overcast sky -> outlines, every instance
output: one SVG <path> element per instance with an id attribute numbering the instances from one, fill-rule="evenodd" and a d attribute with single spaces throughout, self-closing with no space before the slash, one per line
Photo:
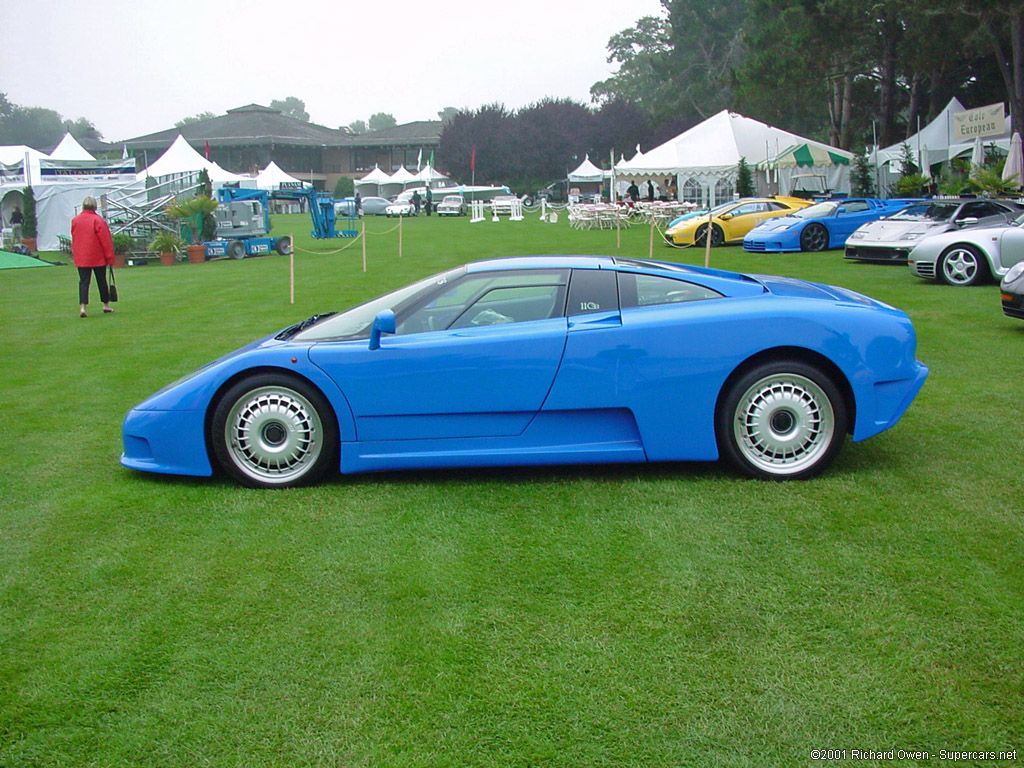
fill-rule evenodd
<path id="1" fill-rule="evenodd" d="M 642 16 L 661 13 L 660 0 L 268 0 L 118 0 L 84 3 L 65 0 L 0 0 L 4 39 L 0 47 L 0 88 L 15 105 L 51 108 L 67 119 L 88 118 L 110 142 L 164 130 L 183 118 L 207 111 L 220 115 L 230 108 L 294 96 L 303 100 L 312 122 L 336 128 L 379 112 L 391 113 L 399 123 L 435 119 L 443 107 L 472 108 L 500 101 L 512 110 L 549 96 L 589 102 L 589 86 L 614 72 L 607 60 L 607 40 Z"/>

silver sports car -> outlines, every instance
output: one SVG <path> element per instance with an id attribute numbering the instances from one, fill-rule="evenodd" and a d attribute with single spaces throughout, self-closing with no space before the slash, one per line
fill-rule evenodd
<path id="1" fill-rule="evenodd" d="M 909 253 L 908 260 L 910 271 L 917 276 L 927 279 L 938 279 L 955 286 L 966 286 L 975 285 L 1004 276 L 1016 264 L 1024 260 L 1024 213 L 1008 225 L 952 231 L 926 237 Z"/>

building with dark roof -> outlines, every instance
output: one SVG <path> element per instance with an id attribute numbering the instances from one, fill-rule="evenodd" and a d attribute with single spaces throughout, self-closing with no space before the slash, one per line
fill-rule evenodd
<path id="1" fill-rule="evenodd" d="M 438 121 L 422 121 L 357 135 L 293 118 L 265 106 L 252 104 L 229 110 L 225 114 L 124 141 L 142 169 L 159 157 L 180 133 L 191 146 L 204 155 L 208 143 L 210 159 L 225 169 L 237 173 L 253 173 L 264 168 L 272 161 L 289 174 L 322 189 L 332 190 L 341 176 L 358 178 L 378 165 L 389 173 L 403 166 L 415 171 L 418 159 L 426 160 L 439 144 L 442 123 Z"/>

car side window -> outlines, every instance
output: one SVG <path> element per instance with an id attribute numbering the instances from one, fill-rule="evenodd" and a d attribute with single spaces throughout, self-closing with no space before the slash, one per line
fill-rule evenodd
<path id="1" fill-rule="evenodd" d="M 607 270 L 591 269 L 578 269 L 573 271 L 569 291 L 569 298 L 567 306 L 567 315 L 571 316 L 619 309 L 619 304 L 615 272 Z"/>
<path id="2" fill-rule="evenodd" d="M 568 270 L 538 270 L 532 271 L 481 273 L 467 275 L 438 294 L 434 294 L 399 318 L 396 328 L 397 335 L 542 319 L 562 315 Z"/>
<path id="3" fill-rule="evenodd" d="M 997 214 L 999 211 L 989 203 L 981 201 L 979 202 L 966 203 L 958 216 L 956 220 L 962 220 L 969 217 L 981 218 Z"/>
<path id="4" fill-rule="evenodd" d="M 867 211 L 870 207 L 868 203 L 863 201 L 856 201 L 848 203 L 840 209 L 840 212 L 849 213 L 853 213 Z"/>
<path id="5" fill-rule="evenodd" d="M 702 286 L 686 281 L 667 277 L 639 274 L 619 273 L 619 292 L 622 309 L 722 298 L 722 294 Z"/>

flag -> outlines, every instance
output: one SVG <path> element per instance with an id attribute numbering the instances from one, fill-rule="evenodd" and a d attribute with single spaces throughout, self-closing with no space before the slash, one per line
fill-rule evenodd
<path id="1" fill-rule="evenodd" d="M 476 146 L 474 145 L 471 151 L 471 155 L 470 166 L 471 170 L 475 170 L 476 158 Z"/>
<path id="2" fill-rule="evenodd" d="M 126 144 L 123 144 L 123 148 L 122 159 L 126 159 L 129 157 L 128 153 L 128 149 Z"/>
<path id="3" fill-rule="evenodd" d="M 208 161 L 210 158 L 210 154 L 211 150 L 210 145 L 208 139 L 205 143 L 205 156 Z"/>
<path id="4" fill-rule="evenodd" d="M 422 166 L 422 147 L 419 151 L 417 161 L 417 169 L 418 173 L 421 170 Z"/>
<path id="5" fill-rule="evenodd" d="M 434 168 L 434 152 L 432 149 L 431 151 L 429 164 L 431 168 Z"/>

